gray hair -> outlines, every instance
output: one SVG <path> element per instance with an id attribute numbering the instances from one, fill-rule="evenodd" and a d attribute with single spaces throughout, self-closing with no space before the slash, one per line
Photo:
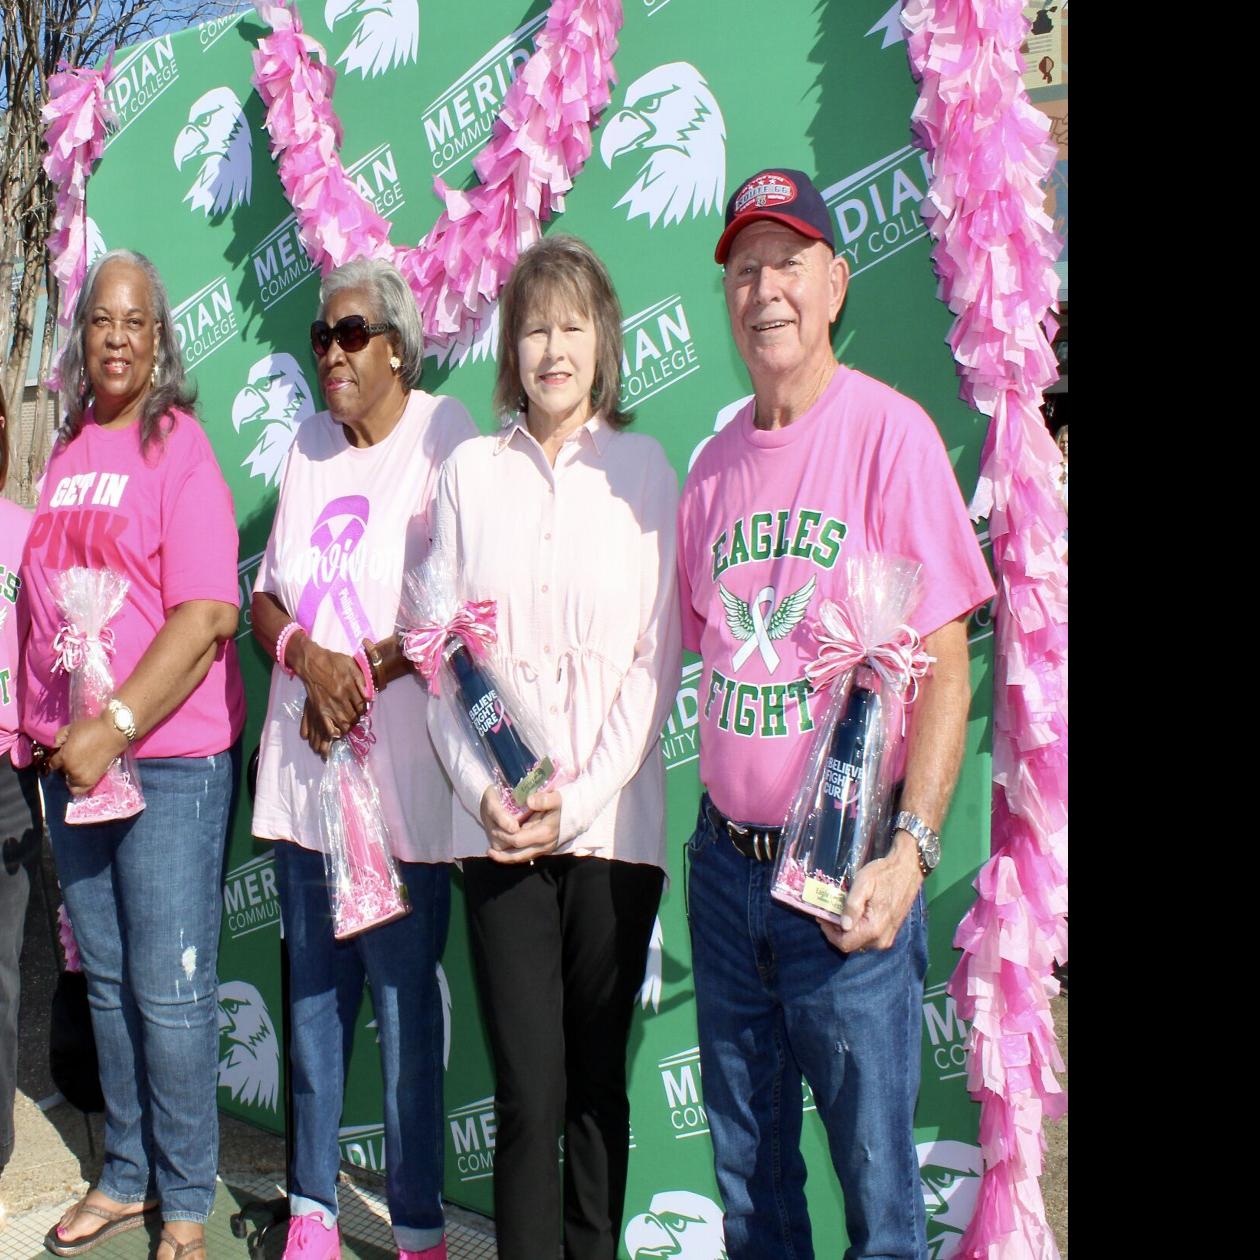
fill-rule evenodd
<path id="1" fill-rule="evenodd" d="M 423 365 L 423 332 L 415 296 L 395 266 L 385 260 L 364 258 L 345 263 L 324 276 L 320 288 L 320 314 L 322 319 L 335 293 L 353 289 L 365 290 L 370 296 L 372 304 L 371 322 L 386 322 L 394 329 L 391 342 L 402 361 L 400 375 L 405 385 L 414 386 L 419 382 Z"/>
<path id="2" fill-rule="evenodd" d="M 146 276 L 152 305 L 151 314 L 156 324 L 156 381 L 143 400 L 140 418 L 140 442 L 143 450 L 164 435 L 159 422 L 175 407 L 195 415 L 196 388 L 186 377 L 173 316 L 165 286 L 154 264 L 145 255 L 126 249 L 113 249 L 100 256 L 89 268 L 76 302 L 60 368 L 66 411 L 60 433 L 66 441 L 72 440 L 82 428 L 84 412 L 93 398 L 91 382 L 85 372 L 85 350 L 88 315 L 93 303 L 95 286 L 100 272 L 110 262 L 125 262 L 138 268 Z"/>

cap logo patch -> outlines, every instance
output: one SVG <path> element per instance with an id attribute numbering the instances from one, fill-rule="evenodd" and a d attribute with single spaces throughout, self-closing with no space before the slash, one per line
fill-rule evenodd
<path id="1" fill-rule="evenodd" d="M 752 180 L 738 193 L 735 205 L 735 214 L 737 215 L 754 206 L 759 209 L 795 200 L 797 193 L 795 183 L 784 175 L 776 173 L 759 175 Z"/>

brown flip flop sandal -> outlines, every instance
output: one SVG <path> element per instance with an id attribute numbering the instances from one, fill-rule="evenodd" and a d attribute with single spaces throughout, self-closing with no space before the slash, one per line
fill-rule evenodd
<path id="1" fill-rule="evenodd" d="M 159 1246 L 163 1243 L 170 1245 L 173 1249 L 171 1260 L 185 1260 L 198 1252 L 205 1254 L 205 1243 L 204 1236 L 185 1243 L 179 1243 L 167 1230 L 162 1230 Z"/>
<path id="2" fill-rule="evenodd" d="M 84 1254 L 109 1237 L 140 1227 L 157 1216 L 159 1208 L 156 1204 L 139 1212 L 124 1212 L 89 1204 L 85 1199 L 78 1204 L 59 1221 L 44 1237 L 44 1244 L 47 1250 L 58 1256 L 72 1257 Z M 70 1240 L 63 1240 L 58 1233 L 60 1226 L 74 1219 L 80 1212 L 100 1218 L 103 1224 L 92 1232 Z"/>

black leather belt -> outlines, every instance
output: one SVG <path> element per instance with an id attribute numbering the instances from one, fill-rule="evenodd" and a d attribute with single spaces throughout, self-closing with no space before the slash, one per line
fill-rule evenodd
<path id="1" fill-rule="evenodd" d="M 782 828 L 739 824 L 728 818 L 717 809 L 707 795 L 704 799 L 705 815 L 717 831 L 727 837 L 739 853 L 748 858 L 760 861 L 774 861 Z"/>

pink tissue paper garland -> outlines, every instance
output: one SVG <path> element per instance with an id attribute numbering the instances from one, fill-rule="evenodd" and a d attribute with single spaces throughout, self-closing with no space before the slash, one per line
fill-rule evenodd
<path id="1" fill-rule="evenodd" d="M 1052 962 L 1067 960 L 1067 737 L 1066 692 L 1067 622 L 1066 517 L 1055 490 L 1060 457 L 1039 410 L 1044 390 L 1059 374 L 1051 346 L 1058 281 L 1053 265 L 1061 246 L 1044 211 L 1042 185 L 1054 165 L 1057 147 L 1047 139 L 1049 121 L 1027 99 L 1019 50 L 1028 28 L 1020 0 L 905 0 L 902 16 L 912 69 L 921 86 L 912 125 L 932 159 L 933 179 L 921 209 L 933 237 L 940 296 L 956 316 L 948 337 L 962 376 L 961 396 L 991 418 L 971 514 L 988 518 L 997 586 L 992 855 L 976 879 L 978 897 L 953 938 L 964 954 L 948 988 L 969 1023 L 968 1086 L 981 1103 L 980 1138 L 985 1167 L 975 1211 L 955 1255 L 988 1260 L 1058 1257 L 1038 1183 L 1044 1147 L 1042 1120 L 1063 1115 L 1067 1102 L 1053 1070 L 1062 1070 L 1048 999 L 1058 991 Z"/>
<path id="2" fill-rule="evenodd" d="M 622 10 L 620 0 L 553 0 L 535 52 L 508 90 L 490 140 L 472 162 L 481 184 L 465 192 L 433 181 L 445 208 L 425 240 L 415 247 L 395 247 L 389 241 L 390 225 L 363 198 L 339 162 L 342 128 L 331 103 L 336 75 L 320 45 L 304 33 L 296 8 L 255 0 L 255 8 L 273 30 L 257 44 L 253 84 L 267 107 L 265 122 L 283 188 L 296 213 L 300 236 L 313 263 L 324 273 L 350 259 L 376 256 L 395 262 L 415 293 L 426 336 L 445 343 L 482 314 L 499 293 L 521 251 L 541 237 L 541 222 L 563 209 L 563 198 L 591 153 L 591 126 L 609 101 Z"/>
<path id="3" fill-rule="evenodd" d="M 51 269 L 62 285 L 59 324 L 68 330 L 75 303 L 87 272 L 86 186 L 93 167 L 103 152 L 107 127 L 114 124 L 114 116 L 106 98 L 106 88 L 113 76 L 112 54 L 100 71 L 90 68 L 64 68 L 49 78 L 49 99 L 41 111 L 48 151 L 42 163 L 54 189 L 54 220 L 47 244 Z M 60 389 L 60 362 L 65 342 L 57 347 L 47 382 L 51 389 Z"/>

